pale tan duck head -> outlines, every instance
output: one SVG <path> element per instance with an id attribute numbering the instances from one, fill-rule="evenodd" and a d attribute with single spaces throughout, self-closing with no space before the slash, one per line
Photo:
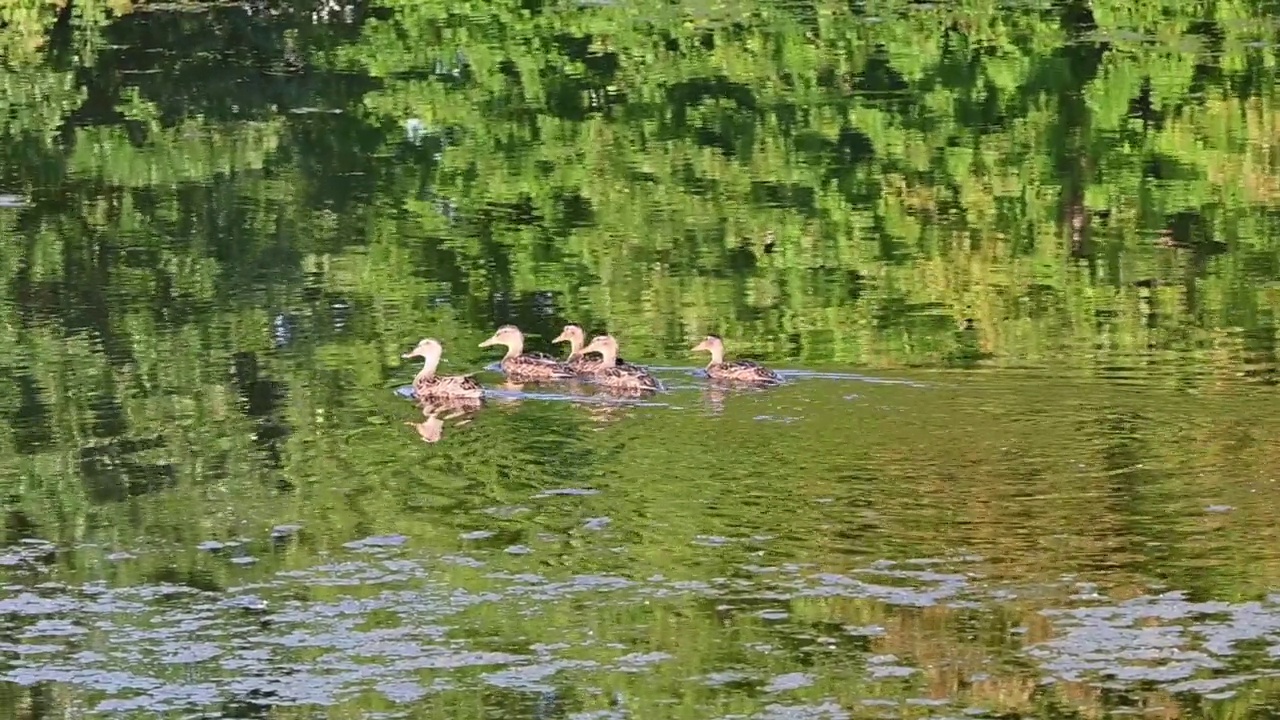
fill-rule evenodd
<path id="1" fill-rule="evenodd" d="M 424 338 L 410 351 L 402 354 L 402 359 L 409 359 L 415 357 L 422 358 L 424 362 L 424 371 L 430 374 L 434 372 L 440 361 L 443 350 L 441 343 L 437 340 L 432 338 Z"/>
<path id="2" fill-rule="evenodd" d="M 488 347 L 496 345 L 506 346 L 508 350 L 505 357 L 509 358 L 518 356 L 523 353 L 524 341 L 524 335 L 517 326 L 508 324 L 499 327 L 491 337 L 479 344 L 479 347 Z"/>
<path id="3" fill-rule="evenodd" d="M 613 367 L 616 363 L 618 352 L 618 344 L 615 338 L 607 334 L 594 337 L 588 345 L 582 349 L 583 354 L 595 352 L 600 354 L 602 358 L 602 364 L 606 367 Z"/>
<path id="4" fill-rule="evenodd" d="M 585 341 L 585 333 L 581 326 L 574 324 L 566 324 L 562 331 L 552 342 L 555 344 L 566 342 L 570 343 L 570 352 L 569 357 L 573 358 L 581 355 Z"/>
<path id="5" fill-rule="evenodd" d="M 690 352 L 709 352 L 711 355 L 711 364 L 719 364 L 723 362 L 724 354 L 724 347 L 722 339 L 715 335 L 707 335 L 699 344 L 691 348 Z"/>

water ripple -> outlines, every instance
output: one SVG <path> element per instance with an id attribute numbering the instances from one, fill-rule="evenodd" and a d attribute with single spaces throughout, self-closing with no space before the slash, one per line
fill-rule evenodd
<path id="1" fill-rule="evenodd" d="M 219 594 L 174 585 L 65 587 L 51 596 L 12 586 L 0 605 L 12 641 L 0 646 L 12 660 L 0 679 L 21 685 L 52 682 L 103 694 L 96 711 L 193 712 L 252 693 L 264 705 L 332 706 L 358 692 L 377 692 L 393 703 L 411 703 L 435 693 L 464 691 L 480 684 L 526 693 L 556 692 L 561 674 L 652 674 L 679 659 L 665 650 L 599 643 L 583 637 L 496 647 L 482 634 L 467 631 L 495 613 L 539 618 L 568 604 L 620 608 L 712 601 L 720 615 L 749 614 L 781 629 L 798 627 L 800 603 L 843 598 L 900 610 L 955 607 L 957 612 L 986 612 L 1006 589 L 986 586 L 963 568 L 965 561 L 936 559 L 914 563 L 879 562 L 842 574 L 799 563 L 766 566 L 743 564 L 743 576 L 696 581 L 655 576 L 642 580 L 607 573 L 555 575 L 483 569 L 487 563 L 466 555 L 415 557 L 403 535 L 379 535 L 345 544 L 347 555 L 322 566 L 280 572 Z M 1172 691 L 1221 696 L 1275 669 L 1233 673 L 1227 659 L 1237 654 L 1241 643 L 1263 640 L 1271 658 L 1280 658 L 1280 609 L 1275 598 L 1249 602 L 1190 602 L 1176 592 L 1111 603 L 1100 597 L 1083 606 L 1042 609 L 1055 635 L 1027 645 L 1019 651 L 1047 679 L 1062 682 L 1159 684 Z M 747 681 L 772 694 L 808 692 L 826 681 L 822 669 L 785 668 L 763 679 L 730 666 L 705 669 L 701 684 L 727 692 Z M 908 653 L 866 653 L 860 672 L 871 682 L 906 681 L 925 670 Z M 828 633 L 812 642 L 834 649 L 854 638 L 886 638 L 884 625 L 842 625 L 845 641 Z M 760 717 L 789 713 L 819 717 L 826 704 L 769 705 Z M 462 568 L 485 586 L 468 589 L 432 569 L 447 565 Z M 781 645 L 743 637 L 742 650 L 777 656 Z M 307 589 L 339 596 L 306 600 Z M 182 665 L 186 677 L 177 680 L 166 668 Z M 370 547 L 389 555 L 368 558 Z"/>

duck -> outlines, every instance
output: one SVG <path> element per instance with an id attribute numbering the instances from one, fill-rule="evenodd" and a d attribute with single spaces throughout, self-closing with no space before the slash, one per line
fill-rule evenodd
<path id="1" fill-rule="evenodd" d="M 523 352 L 524 342 L 523 333 L 514 325 L 507 324 L 498 328 L 490 338 L 479 344 L 481 348 L 496 345 L 503 345 L 507 347 L 507 351 L 500 364 L 501 369 L 509 376 L 514 376 L 526 379 L 564 379 L 573 378 L 576 373 L 567 365 L 545 354 L 536 352 L 528 353 Z"/>
<path id="2" fill-rule="evenodd" d="M 605 367 L 601 358 L 588 358 L 584 352 L 585 334 L 581 326 L 574 324 L 566 324 L 562 331 L 552 342 L 557 343 L 568 342 L 570 346 L 570 352 L 564 363 L 581 376 L 593 376 Z M 631 367 L 632 365 L 620 357 L 615 357 L 615 364 L 620 367 Z"/>
<path id="3" fill-rule="evenodd" d="M 402 354 L 403 359 L 418 357 L 424 360 L 423 368 L 416 375 L 412 384 L 413 395 L 420 401 L 430 398 L 446 398 L 464 400 L 480 400 L 484 394 L 483 388 L 472 376 L 437 376 L 436 372 L 443 350 L 441 343 L 434 338 L 424 338 L 409 352 Z"/>
<path id="4" fill-rule="evenodd" d="M 712 358 L 706 368 L 707 375 L 713 380 L 754 385 L 774 385 L 782 382 L 782 378 L 775 372 L 753 361 L 747 360 L 724 361 L 724 345 L 722 339 L 715 335 L 707 335 L 704 340 L 690 350 L 690 352 L 709 352 Z"/>
<path id="5" fill-rule="evenodd" d="M 592 379 L 599 385 L 615 389 L 648 392 L 660 390 L 662 386 L 645 368 L 631 364 L 617 365 L 617 355 L 618 345 L 616 339 L 607 334 L 594 337 L 589 344 L 582 349 L 583 354 L 595 352 L 601 355 L 601 368 L 592 375 Z"/>

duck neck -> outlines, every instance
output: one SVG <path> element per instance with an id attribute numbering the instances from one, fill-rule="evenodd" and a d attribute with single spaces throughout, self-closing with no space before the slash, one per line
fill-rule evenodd
<path id="1" fill-rule="evenodd" d="M 570 352 L 568 356 L 568 360 L 575 360 L 583 355 L 582 348 L 583 344 L 581 340 L 577 338 L 570 338 L 568 341 L 570 345 Z"/>
<path id="2" fill-rule="evenodd" d="M 424 363 L 422 368 L 417 374 L 416 379 L 423 380 L 429 380 L 434 378 L 439 362 L 439 357 L 429 355 L 424 358 Z"/>
<path id="3" fill-rule="evenodd" d="M 523 337 L 517 337 L 507 341 L 507 351 L 503 359 L 508 360 L 516 357 L 522 354 L 523 350 Z"/>
<path id="4" fill-rule="evenodd" d="M 708 366 L 710 366 L 722 364 L 724 353 L 723 348 L 717 347 L 713 347 L 708 350 L 712 356 Z"/>
<path id="5" fill-rule="evenodd" d="M 598 352 L 600 353 L 602 358 L 601 363 L 603 367 L 614 367 L 616 364 L 616 351 L 612 349 L 600 349 Z"/>

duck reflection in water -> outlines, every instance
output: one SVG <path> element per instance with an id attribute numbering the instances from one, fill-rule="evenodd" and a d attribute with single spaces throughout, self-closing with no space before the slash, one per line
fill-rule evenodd
<path id="1" fill-rule="evenodd" d="M 583 397 L 589 401 L 583 403 L 591 420 L 598 423 L 616 422 L 632 415 L 638 401 L 643 401 L 652 397 L 653 391 L 645 389 L 610 387 L 609 386 L 594 386 Z"/>
<path id="2" fill-rule="evenodd" d="M 405 424 L 414 428 L 425 443 L 437 443 L 442 437 L 446 420 L 458 420 L 453 426 L 459 427 L 470 423 L 474 415 L 482 406 L 481 401 L 464 399 L 436 399 L 424 401 L 420 406 L 425 420 L 418 422 L 405 422 Z"/>
<path id="3" fill-rule="evenodd" d="M 725 401 L 730 394 L 739 395 L 764 392 L 772 385 L 768 384 L 752 384 L 714 379 L 710 379 L 703 389 L 701 397 L 710 415 L 719 415 L 723 413 Z"/>
<path id="4" fill-rule="evenodd" d="M 724 410 L 724 401 L 727 394 L 725 389 L 712 382 L 702 390 L 702 399 L 709 415 L 721 415 Z"/>

